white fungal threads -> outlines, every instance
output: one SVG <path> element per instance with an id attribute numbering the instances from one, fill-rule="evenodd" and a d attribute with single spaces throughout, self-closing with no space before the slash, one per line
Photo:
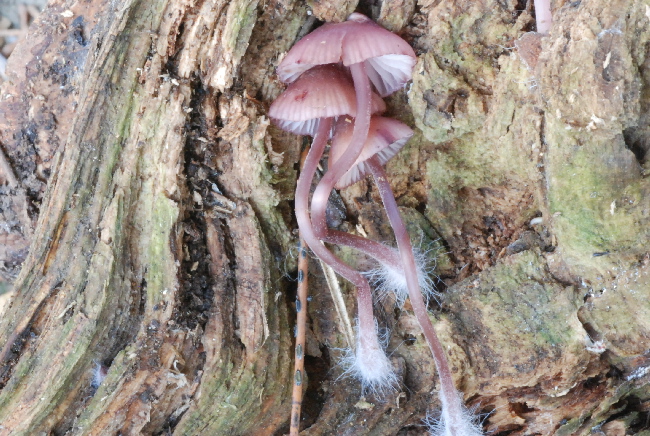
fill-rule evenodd
<path id="1" fill-rule="evenodd" d="M 443 404 L 441 416 L 437 417 L 429 416 L 423 422 L 428 428 L 430 436 L 484 436 L 481 424 L 481 418 L 475 414 L 475 410 L 463 407 L 461 418 L 456 417 L 455 422 L 451 422 L 447 412 L 447 406 Z"/>
<path id="2" fill-rule="evenodd" d="M 108 369 L 107 367 L 100 363 L 95 361 L 94 363 L 91 384 L 91 389 L 97 390 L 103 381 L 106 377 Z"/>
<path id="3" fill-rule="evenodd" d="M 386 263 L 380 263 L 377 267 L 365 272 L 376 293 L 378 300 L 382 301 L 390 296 L 394 297 L 396 306 L 401 307 L 409 296 L 406 278 L 401 263 L 398 265 L 394 265 Z M 438 295 L 431 275 L 435 269 L 435 256 L 431 255 L 433 250 L 426 250 L 414 249 L 413 251 L 416 264 L 419 286 L 427 304 L 430 298 L 436 299 Z"/>
<path id="4" fill-rule="evenodd" d="M 356 350 L 345 349 L 339 363 L 345 370 L 341 377 L 345 377 L 350 376 L 360 381 L 362 386 L 362 392 L 365 394 L 382 395 L 396 390 L 398 386 L 398 378 L 394 371 L 390 360 L 384 351 L 384 347 L 387 343 L 388 333 L 387 329 L 379 329 L 375 326 L 376 331 L 382 333 L 376 335 L 361 337 L 357 327 L 357 345 Z"/>

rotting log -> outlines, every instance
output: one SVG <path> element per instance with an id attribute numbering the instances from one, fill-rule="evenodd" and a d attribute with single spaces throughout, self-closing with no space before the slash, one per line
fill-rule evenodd
<path id="1" fill-rule="evenodd" d="M 273 71 L 283 53 L 321 19 L 341 20 L 358 5 L 354 1 L 312 2 L 235 0 L 76 2 L 53 0 L 9 61 L 10 80 L 0 87 L 0 162 L 3 277 L 14 281 L 15 296 L 1 321 L 0 434 L 281 434 L 288 429 L 292 375 L 292 331 L 296 233 L 291 204 L 302 140 L 272 127 L 266 116 L 267 105 L 283 90 Z M 650 5 L 638 0 L 554 1 L 554 24 L 548 37 L 516 41 L 535 26 L 530 6 L 517 1 L 412 1 L 359 2 L 358 8 L 401 34 L 415 47 L 419 57 L 412 86 L 388 100 L 389 113 L 416 127 L 416 136 L 387 168 L 415 243 L 429 250 L 445 292 L 430 309 L 467 402 L 486 414 L 485 429 L 509 435 L 649 434 L 650 300 L 646 155 L 648 150 Z M 384 302 L 376 309 L 391 330 L 389 350 L 404 387 L 385 398 L 362 397 L 357 382 L 342 377 L 336 361 L 347 342 L 317 262 L 313 264 L 306 356 L 308 386 L 303 414 L 304 434 L 424 435 L 421 419 L 436 408 L 436 379 L 428 350 L 408 306 L 397 312 Z M 392 241 L 376 189 L 364 181 L 332 197 L 331 210 L 340 228 Z M 366 269 L 368 261 L 341 249 L 340 255 Z M 343 287 L 349 314 L 354 315 L 354 290 Z"/>

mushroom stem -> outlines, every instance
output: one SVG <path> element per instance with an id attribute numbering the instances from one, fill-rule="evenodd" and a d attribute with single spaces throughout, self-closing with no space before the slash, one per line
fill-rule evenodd
<path id="1" fill-rule="evenodd" d="M 538 33 L 546 35 L 549 33 L 550 28 L 552 24 L 552 13 L 550 4 L 550 0 L 534 0 L 535 14 L 536 18 L 537 30 Z"/>
<path id="2" fill-rule="evenodd" d="M 447 422 L 453 434 L 462 434 L 452 431 L 456 428 L 460 428 L 463 419 L 463 406 L 454 384 L 446 355 L 430 320 L 424 300 L 419 287 L 416 264 L 409 235 L 400 214 L 395 198 L 388 182 L 386 173 L 375 155 L 367 161 L 377 186 L 396 238 L 407 283 L 411 305 L 431 350 L 439 375 L 441 383 L 440 395 L 443 407 L 443 414 L 448 417 Z"/>
<path id="3" fill-rule="evenodd" d="M 296 328 L 294 374 L 294 380 L 292 394 L 292 402 L 290 420 L 290 436 L 299 436 L 300 421 L 304 387 L 302 382 L 305 378 L 304 359 L 304 352 L 306 345 L 307 298 L 308 280 L 308 260 L 306 252 L 307 248 L 302 237 L 300 239 L 298 257 L 298 287 L 296 299 Z"/>
<path id="4" fill-rule="evenodd" d="M 330 168 L 321 180 L 315 190 L 312 201 L 312 216 L 313 228 L 316 236 L 323 238 L 327 235 L 326 208 L 330 194 L 335 184 L 354 164 L 361 152 L 368 136 L 371 112 L 371 89 L 364 62 L 349 65 L 352 74 L 356 95 L 356 105 L 357 111 L 352 138 L 348 147 L 341 157 L 337 160 L 335 165 Z"/>
<path id="5" fill-rule="evenodd" d="M 383 352 L 377 334 L 373 312 L 371 288 L 366 278 L 360 273 L 344 263 L 326 248 L 320 240 L 315 235 L 309 215 L 309 200 L 310 188 L 320 160 L 326 145 L 332 122 L 331 118 L 321 119 L 310 150 L 305 161 L 304 166 L 297 183 L 295 202 L 296 216 L 301 234 L 306 243 L 321 260 L 331 266 L 335 271 L 353 284 L 357 289 L 357 294 L 359 321 L 359 333 L 357 354 L 375 356 Z M 375 375 L 370 367 L 369 374 Z"/>
<path id="6" fill-rule="evenodd" d="M 401 259 L 398 253 L 391 247 L 379 242 L 360 236 L 332 229 L 328 229 L 327 234 L 321 239 L 325 242 L 338 245 L 344 245 L 355 249 L 373 258 L 381 264 L 390 265 L 391 267 L 401 269 Z"/>

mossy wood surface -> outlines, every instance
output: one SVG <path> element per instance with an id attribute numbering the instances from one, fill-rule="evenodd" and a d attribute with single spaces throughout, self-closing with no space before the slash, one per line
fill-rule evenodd
<path id="1" fill-rule="evenodd" d="M 650 258 L 647 247 L 650 224 L 646 153 L 650 147 L 649 1 L 633 0 L 553 1 L 554 23 L 549 37 L 525 33 L 534 29 L 532 2 L 513 1 L 298 1 L 211 0 L 80 2 L 53 0 L 9 61 L 9 79 L 0 87 L 0 257 L 3 279 L 13 281 L 15 296 L 0 320 L 0 435 L 74 434 L 279 435 L 287 431 L 291 398 L 296 251 L 295 219 L 291 210 L 302 139 L 275 129 L 266 116 L 269 103 L 284 89 L 273 72 L 285 51 L 323 19 L 339 21 L 357 8 L 410 41 L 419 56 L 412 84 L 388 100 L 389 113 L 415 127 L 416 135 L 387 168 L 414 242 L 427 252 L 444 291 L 430 311 L 467 404 L 485 414 L 485 428 L 497 435 L 650 435 Z M 358 382 L 345 378 L 337 360 L 348 345 L 319 264 L 311 262 L 304 435 L 423 435 L 422 418 L 437 410 L 437 378 L 427 347 L 408 305 L 397 311 L 386 301 L 376 304 L 380 323 L 391 328 L 389 352 L 403 384 L 401 390 L 380 398 L 362 395 Z M 393 243 L 376 188 L 367 180 L 331 197 L 331 219 L 342 229 Z M 369 260 L 343 249 L 338 254 L 361 268 L 370 268 Z M 342 283 L 349 315 L 355 315 L 354 290 Z"/>

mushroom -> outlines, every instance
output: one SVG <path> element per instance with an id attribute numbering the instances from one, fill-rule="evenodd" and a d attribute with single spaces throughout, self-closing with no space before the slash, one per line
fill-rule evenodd
<path id="1" fill-rule="evenodd" d="M 367 17 L 359 13 L 354 13 L 349 16 L 347 21 L 340 23 L 326 23 L 297 42 L 286 55 L 277 68 L 277 74 L 282 82 L 291 83 L 306 71 L 317 65 L 342 63 L 346 66 L 362 62 L 368 67 L 368 76 L 380 95 L 384 97 L 393 93 L 411 78 L 416 59 L 414 51 L 403 39 L 378 25 Z"/>
<path id="2" fill-rule="evenodd" d="M 297 80 L 289 85 L 285 91 L 276 98 L 269 109 L 269 116 L 281 129 L 300 135 L 306 135 L 315 136 L 319 123 L 326 118 L 335 118 L 342 115 L 356 116 L 357 107 L 354 87 L 349 76 L 345 70 L 337 64 L 316 66 L 305 73 Z M 386 107 L 384 102 L 378 95 L 373 93 L 371 97 L 371 111 L 375 113 L 384 111 Z"/>
<path id="3" fill-rule="evenodd" d="M 301 234 L 307 244 L 317 256 L 354 285 L 357 289 L 359 324 L 358 342 L 351 365 L 352 373 L 360 377 L 365 390 L 379 391 L 394 383 L 395 377 L 392 366 L 381 345 L 373 313 L 371 289 L 367 280 L 361 273 L 347 265 L 330 252 L 315 235 L 309 215 L 309 197 L 311 185 L 321 157 L 330 135 L 333 117 L 344 115 L 356 115 L 356 109 L 353 85 L 340 67 L 333 65 L 323 65 L 311 69 L 290 85 L 284 93 L 274 101 L 269 110 L 269 115 L 280 127 L 295 133 L 312 134 L 314 138 L 297 183 L 295 202 L 296 216 Z M 375 95 L 372 99 L 371 111 L 383 111 L 385 106 L 381 98 Z"/>
<path id="4" fill-rule="evenodd" d="M 316 133 L 299 179 L 296 194 L 296 215 L 303 237 L 314 253 L 357 287 L 359 307 L 359 325 L 358 344 L 350 370 L 360 376 L 366 388 L 379 390 L 394 383 L 395 377 L 388 359 L 379 342 L 373 314 L 369 283 L 362 275 L 342 262 L 324 247 L 318 238 L 347 241 L 349 245 L 374 245 L 376 251 L 395 265 L 395 253 L 379 248 L 375 243 L 328 229 L 325 219 L 327 201 L 332 190 L 342 177 L 347 177 L 337 185 L 342 186 L 362 172 L 363 161 L 374 176 L 396 235 L 403 269 L 416 315 L 432 350 L 441 379 L 442 418 L 434 431 L 441 430 L 441 434 L 470 436 L 480 433 L 467 414 L 454 385 L 444 351 L 428 318 L 422 295 L 419 291 L 417 273 L 412 248 L 377 153 L 368 152 L 369 158 L 359 160 L 369 135 L 372 99 L 370 81 L 382 96 L 390 94 L 410 80 L 416 57 L 411 47 L 402 39 L 380 27 L 361 14 L 354 13 L 343 23 L 325 25 L 305 37 L 294 46 L 278 67 L 278 75 L 282 81 L 300 83 L 303 77 L 310 77 L 318 65 L 343 63 L 351 72 L 356 98 L 356 116 L 350 140 L 318 185 L 313 197 L 311 220 L 308 211 L 308 199 L 311 182 L 330 133 L 333 114 L 327 113 L 321 118 L 310 112 L 309 118 L 288 107 L 286 122 L 279 122 L 285 127 L 303 133 Z M 313 98 L 318 84 L 312 79 L 295 89 L 290 86 L 282 100 L 294 104 L 312 99 L 317 104 L 306 105 L 310 109 L 321 107 L 325 97 Z M 277 107 L 269 112 L 271 117 L 278 120 L 282 111 Z"/>
<path id="5" fill-rule="evenodd" d="M 392 253 L 384 251 L 388 248 L 382 244 L 371 245 L 342 232 L 329 231 L 326 240 L 355 247 L 378 259 L 389 271 L 392 276 L 403 274 L 413 310 L 431 350 L 441 381 L 440 395 L 443 408 L 440 428 L 446 428 L 449 432 L 444 434 L 470 436 L 479 434 L 471 414 L 465 409 L 460 396 L 455 387 L 445 352 L 429 318 L 420 285 L 427 282 L 422 278 L 422 267 L 416 261 L 408 232 L 400 215 L 398 206 L 382 165 L 396 154 L 413 134 L 410 128 L 398 121 L 383 117 L 372 117 L 368 137 L 355 164 L 338 182 L 338 187 L 342 188 L 354 183 L 369 173 L 373 175 L 398 244 L 400 261 L 395 260 Z M 339 157 L 353 137 L 352 129 L 348 120 L 341 118 L 337 123 L 329 159 L 336 165 Z M 316 206 L 314 197 L 312 207 Z M 401 285 L 404 293 L 403 283 L 396 283 Z"/>
<path id="6" fill-rule="evenodd" d="M 357 182 L 370 173 L 367 160 L 375 156 L 382 166 L 400 151 L 413 134 L 412 129 L 400 121 L 388 117 L 374 116 L 370 120 L 368 136 L 360 154 L 352 166 L 337 182 L 334 187 L 338 189 L 342 189 Z M 336 166 L 352 139 L 353 132 L 352 121 L 349 117 L 341 117 L 336 125 L 329 158 L 329 166 Z"/>
<path id="7" fill-rule="evenodd" d="M 368 133 L 370 117 L 370 81 L 381 95 L 386 96 L 403 86 L 411 77 L 416 60 L 414 51 L 403 39 L 381 27 L 362 14 L 352 13 L 345 23 L 325 24 L 296 43 L 279 65 L 277 71 L 281 80 L 287 82 L 295 80 L 306 71 L 316 65 L 341 62 L 344 66 L 349 67 L 353 78 L 357 101 L 357 115 L 355 119 L 353 137 L 350 145 L 341 156 L 336 167 L 331 167 L 317 187 L 313 197 L 318 200 L 312 214 L 312 222 L 317 233 L 325 235 L 327 227 L 325 216 L 325 208 L 331 191 L 338 180 L 354 163 L 360 153 Z"/>

